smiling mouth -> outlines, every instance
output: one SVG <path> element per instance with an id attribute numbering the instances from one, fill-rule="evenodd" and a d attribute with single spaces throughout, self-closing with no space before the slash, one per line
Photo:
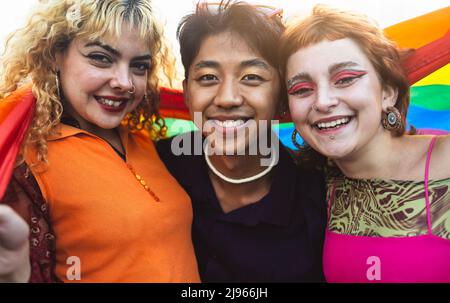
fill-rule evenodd
<path id="1" fill-rule="evenodd" d="M 237 115 L 235 116 L 211 116 L 207 117 L 207 121 L 225 130 L 229 130 L 239 128 L 245 125 L 250 120 L 254 118 L 246 116 L 241 115 Z"/>
<path id="2" fill-rule="evenodd" d="M 322 122 L 320 122 L 318 123 L 312 125 L 319 130 L 329 130 L 338 129 L 338 128 L 348 124 L 353 118 L 354 117 L 348 116 L 346 117 L 340 118 L 332 121 Z"/>
<path id="3" fill-rule="evenodd" d="M 95 98 L 100 104 L 113 108 L 119 108 L 125 104 L 128 100 L 112 100 L 107 98 L 95 96 Z"/>
<path id="4" fill-rule="evenodd" d="M 241 126 L 245 124 L 245 122 L 249 120 L 249 119 L 228 120 L 213 120 L 215 119 L 211 120 L 217 125 L 223 128 L 236 128 Z"/>

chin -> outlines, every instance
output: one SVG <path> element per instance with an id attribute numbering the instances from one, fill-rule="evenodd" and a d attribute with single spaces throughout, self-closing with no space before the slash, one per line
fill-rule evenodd
<path id="1" fill-rule="evenodd" d="M 330 158 L 334 160 L 344 158 L 350 153 L 350 149 L 348 147 L 336 144 L 332 144 L 334 145 L 322 145 L 310 146 L 319 153 L 328 158 Z"/>
<path id="2" fill-rule="evenodd" d="M 247 144 L 244 143 L 246 142 L 240 142 L 240 140 L 232 140 L 225 143 L 220 146 L 215 147 L 216 152 L 219 152 L 224 155 L 246 155 L 247 153 Z"/>
<path id="3" fill-rule="evenodd" d="M 346 149 L 331 149 L 333 150 L 329 150 L 325 151 L 327 157 L 334 160 L 338 160 L 347 158 L 351 153 L 352 152 Z"/>
<path id="4" fill-rule="evenodd" d="M 119 126 L 120 126 L 122 120 L 118 120 L 116 121 L 99 121 L 98 123 L 94 123 L 100 128 L 105 129 L 113 129 L 118 127 Z"/>

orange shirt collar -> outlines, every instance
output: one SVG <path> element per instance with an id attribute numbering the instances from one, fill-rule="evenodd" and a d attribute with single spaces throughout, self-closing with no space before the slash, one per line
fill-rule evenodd
<path id="1" fill-rule="evenodd" d="M 54 141 L 59 140 L 80 134 L 91 136 L 95 138 L 100 138 L 94 134 L 78 128 L 63 123 L 59 123 L 56 127 L 56 133 L 52 135 L 48 138 L 48 141 Z M 123 146 L 125 147 L 127 146 L 129 131 L 127 127 L 123 125 L 119 125 L 119 134 L 121 138 Z"/>

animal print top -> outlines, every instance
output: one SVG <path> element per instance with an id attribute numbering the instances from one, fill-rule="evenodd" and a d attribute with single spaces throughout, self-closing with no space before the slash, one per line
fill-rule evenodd
<path id="1" fill-rule="evenodd" d="M 329 230 L 337 233 L 362 236 L 387 237 L 399 237 L 423 235 L 428 234 L 424 181 L 403 181 L 368 179 L 354 179 L 346 177 L 333 170 L 328 172 L 328 198 L 329 202 L 331 193 L 334 183 L 335 188 L 332 206 L 330 210 Z M 450 239 L 450 178 L 441 180 L 429 180 L 430 211 L 433 234 L 443 238 Z"/>

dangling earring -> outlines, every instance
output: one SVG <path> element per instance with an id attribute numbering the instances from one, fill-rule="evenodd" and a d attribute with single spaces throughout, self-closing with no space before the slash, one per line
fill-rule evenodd
<path id="1" fill-rule="evenodd" d="M 150 109 L 150 101 L 149 101 L 147 93 L 145 94 L 144 95 L 143 100 Z"/>
<path id="2" fill-rule="evenodd" d="M 302 146 L 297 142 L 296 138 L 298 133 L 297 129 L 294 128 L 294 129 L 292 133 L 292 137 L 291 135 L 292 142 L 298 150 L 302 149 Z"/>
<path id="3" fill-rule="evenodd" d="M 382 124 L 384 128 L 390 131 L 395 131 L 401 129 L 403 125 L 402 122 L 402 117 L 398 109 L 394 107 L 390 106 L 386 108 L 386 112 L 383 112 Z"/>
<path id="4" fill-rule="evenodd" d="M 58 99 L 61 101 L 60 85 L 59 76 L 59 71 L 56 71 L 55 73 L 55 77 L 56 91 Z"/>

